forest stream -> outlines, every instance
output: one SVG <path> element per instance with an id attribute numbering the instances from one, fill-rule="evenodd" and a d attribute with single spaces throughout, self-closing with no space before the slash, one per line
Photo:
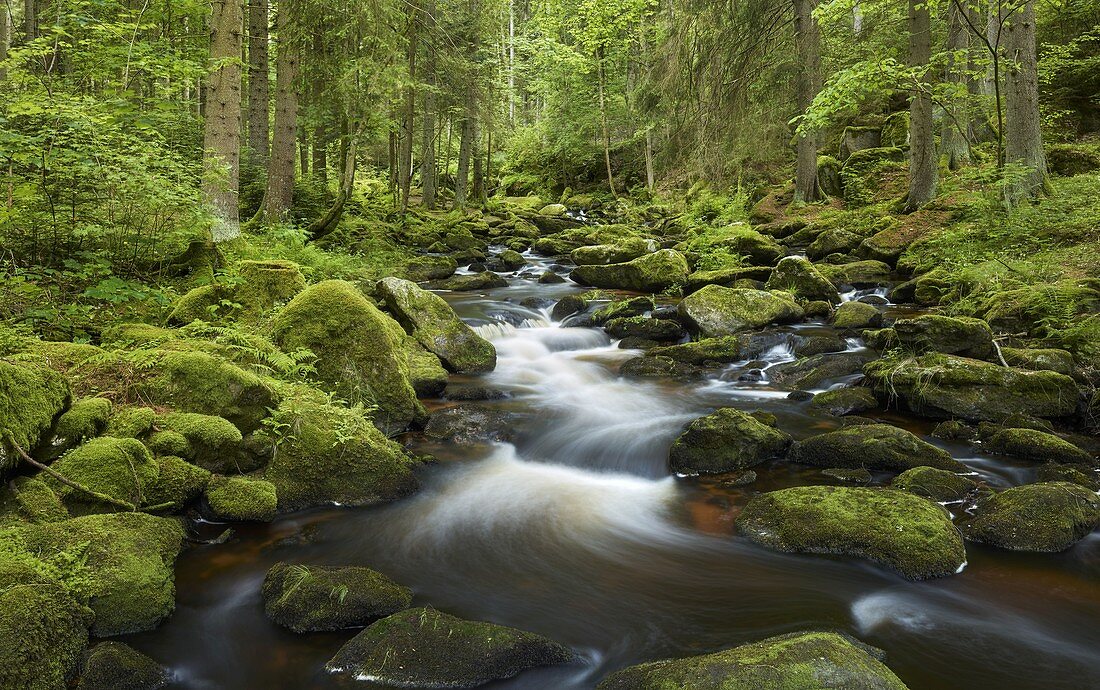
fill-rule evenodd
<path id="1" fill-rule="evenodd" d="M 299 635 L 271 624 L 264 615 L 259 586 L 275 562 L 369 566 L 413 588 L 416 602 L 474 620 L 486 620 L 540 633 L 569 646 L 578 656 L 570 663 L 532 670 L 487 688 L 592 688 L 610 672 L 642 661 L 699 654 L 801 629 L 835 629 L 885 650 L 892 670 L 913 690 L 995 687 L 999 689 L 1100 687 L 1100 593 L 1093 578 L 1100 563 L 1100 535 L 1093 534 L 1064 554 L 1021 554 L 970 543 L 961 575 L 914 583 L 862 559 L 775 553 L 734 534 L 733 521 L 751 493 L 831 480 L 814 468 L 778 461 L 756 467 L 759 478 L 751 490 L 706 478 L 677 478 L 668 471 L 669 446 L 689 421 L 720 407 L 770 411 L 796 440 L 840 426 L 840 418 L 818 416 L 768 381 L 769 367 L 792 359 L 791 342 L 802 335 L 832 331 L 823 320 L 775 328 L 776 344 L 755 361 L 733 363 L 703 381 L 625 381 L 616 370 L 639 351 L 621 349 L 601 328 L 565 327 L 548 316 L 553 302 L 585 289 L 572 283 L 544 284 L 535 281 L 548 268 L 566 275 L 570 269 L 527 253 L 528 267 L 506 275 L 508 286 L 477 293 L 439 292 L 464 320 L 493 342 L 499 355 L 496 370 L 481 376 L 452 376 L 448 392 L 485 388 L 495 393 L 478 402 L 427 401 L 433 411 L 468 405 L 500 416 L 495 442 L 458 445 L 416 436 L 404 439 L 415 451 L 432 453 L 440 462 L 421 471 L 422 489 L 417 495 L 382 507 L 323 509 L 289 515 L 266 525 L 240 524 L 231 543 L 203 545 L 185 552 L 176 563 L 177 611 L 159 629 L 121 638 L 169 667 L 182 688 L 328 688 L 372 685 L 323 671 L 324 663 L 355 631 Z M 911 430 L 951 453 L 989 486 L 1000 488 L 1032 481 L 1036 465 L 976 456 L 970 445 L 927 437 L 932 423 L 889 411 L 867 415 Z M 202 522 L 196 530 L 213 539 L 226 525 Z M 901 315 L 901 307 L 879 305 L 888 317 Z M 864 346 L 858 338 L 848 339 L 850 351 Z"/>

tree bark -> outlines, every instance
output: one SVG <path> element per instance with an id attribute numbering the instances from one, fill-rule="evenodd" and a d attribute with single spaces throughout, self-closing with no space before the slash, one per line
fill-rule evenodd
<path id="1" fill-rule="evenodd" d="M 11 44 L 11 26 L 9 5 L 8 0 L 3 0 L 0 4 L 0 62 L 7 60 L 9 51 Z M 6 71 L 3 67 L 0 67 L 0 81 L 5 80 L 7 76 Z"/>
<path id="2" fill-rule="evenodd" d="M 24 0 L 24 27 L 25 41 L 28 42 L 38 37 L 37 0 Z"/>
<path id="3" fill-rule="evenodd" d="M 295 148 L 297 132 L 297 118 L 298 98 L 297 87 L 299 60 L 297 39 L 293 34 L 296 20 L 297 0 L 284 0 L 277 9 L 277 47 L 276 70 L 275 119 L 263 213 L 266 222 L 279 222 L 285 218 L 291 208 L 295 170 Z"/>
<path id="4" fill-rule="evenodd" d="M 410 0 L 407 5 L 407 65 L 409 82 L 405 88 L 405 98 L 399 169 L 399 179 L 402 211 L 407 209 L 411 188 L 413 165 L 413 146 L 415 119 L 416 91 L 414 84 L 416 77 L 417 32 L 419 21 L 419 8 L 416 0 Z"/>
<path id="5" fill-rule="evenodd" d="M 424 98 L 422 143 L 420 171 L 422 190 L 422 204 L 425 208 L 434 209 L 436 204 L 437 189 L 437 180 L 435 138 L 436 118 L 435 107 L 436 59 L 434 31 L 429 31 L 426 43 L 427 61 L 425 68 L 426 84 Z M 425 6 L 425 20 L 430 28 L 434 29 L 436 6 L 434 0 L 428 0 Z"/>
<path id="6" fill-rule="evenodd" d="M 1042 143 L 1039 104 L 1034 0 L 1026 0 L 1022 7 L 1007 22 L 1007 35 L 1004 41 L 1006 62 L 1005 88 L 1005 161 L 1009 163 L 1026 166 L 1030 172 L 1009 190 L 1010 201 L 1039 194 L 1046 187 L 1047 167 Z"/>
<path id="7" fill-rule="evenodd" d="M 805 113 L 822 86 L 821 62 L 821 40 L 820 29 L 812 14 L 817 0 L 793 0 L 794 19 L 798 56 L 802 66 L 798 73 L 796 85 L 796 104 L 800 113 Z M 797 134 L 796 145 L 796 166 L 794 203 L 804 203 L 815 201 L 820 198 L 817 170 L 817 133 Z"/>
<path id="8" fill-rule="evenodd" d="M 471 119 L 471 168 L 470 195 L 475 204 L 483 205 L 486 200 L 485 180 L 483 159 L 479 152 L 481 147 L 481 133 L 480 120 L 477 116 Z"/>
<path id="9" fill-rule="evenodd" d="M 353 190 L 356 171 L 356 160 L 359 135 L 359 130 L 348 138 L 348 142 L 342 147 L 344 151 L 344 164 L 337 196 L 332 205 L 321 218 L 310 225 L 307 231 L 309 238 L 315 240 L 329 234 L 337 228 L 347 201 Z"/>
<path id="10" fill-rule="evenodd" d="M 915 68 L 925 68 L 921 73 L 910 103 L 910 168 L 909 191 L 905 210 L 912 212 L 931 201 L 935 197 L 937 180 L 937 159 L 933 134 L 932 101 L 930 91 L 928 65 L 931 54 L 931 28 L 930 13 L 927 0 L 909 0 L 908 22 L 909 26 L 909 65 Z"/>
<path id="11" fill-rule="evenodd" d="M 242 47 L 242 9 L 240 0 L 215 0 L 212 4 L 210 51 L 212 70 L 208 80 L 204 135 L 204 197 L 214 216 L 212 237 L 217 242 L 233 239 L 240 234 L 238 200 L 241 112 L 241 72 L 239 63 Z"/>
<path id="12" fill-rule="evenodd" d="M 474 126 L 471 115 L 468 111 L 461 124 L 460 142 L 455 183 L 455 191 L 454 208 L 465 208 L 469 175 L 470 161 L 473 144 Z"/>
<path id="13" fill-rule="evenodd" d="M 609 188 L 613 196 L 617 196 L 610 158 L 610 135 L 606 103 L 606 78 L 604 64 L 604 53 L 602 46 L 597 52 L 597 61 L 599 105 L 602 133 L 602 140 L 606 172 Z"/>
<path id="14" fill-rule="evenodd" d="M 266 166 L 270 153 L 270 129 L 269 114 L 270 100 L 268 43 L 269 39 L 269 15 L 268 0 L 249 0 L 248 75 L 249 79 L 248 102 L 248 143 L 254 163 L 259 166 Z"/>
<path id="15" fill-rule="evenodd" d="M 954 2 L 948 2 L 948 18 L 946 80 L 956 87 L 949 98 L 942 126 L 941 141 L 943 152 L 947 159 L 949 169 L 955 170 L 970 164 L 970 142 L 969 137 L 970 121 L 968 104 L 969 96 L 969 81 L 967 72 L 969 49 L 969 32 L 964 9 Z"/>

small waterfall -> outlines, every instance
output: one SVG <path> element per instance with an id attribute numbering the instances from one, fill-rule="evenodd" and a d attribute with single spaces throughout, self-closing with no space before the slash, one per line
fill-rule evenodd
<path id="1" fill-rule="evenodd" d="M 480 325 L 473 327 L 474 331 L 483 338 L 492 341 L 500 340 L 514 335 L 521 330 L 552 327 L 550 321 L 546 316 L 527 318 L 516 324 L 505 322 L 498 322 Z"/>

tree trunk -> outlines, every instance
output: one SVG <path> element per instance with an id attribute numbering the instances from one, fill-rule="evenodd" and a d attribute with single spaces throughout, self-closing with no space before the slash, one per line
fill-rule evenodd
<path id="1" fill-rule="evenodd" d="M 414 138 L 416 91 L 414 84 L 416 75 L 417 33 L 419 21 L 419 9 L 416 0 L 411 0 L 407 5 L 407 65 L 409 82 L 405 88 L 405 98 L 399 169 L 399 177 L 401 201 L 401 209 L 406 211 L 410 194 L 413 166 L 413 142 Z"/>
<path id="2" fill-rule="evenodd" d="M 817 0 L 793 0 L 794 18 L 797 48 L 801 68 L 798 73 L 796 87 L 796 105 L 800 113 L 806 112 L 822 85 L 821 64 L 821 40 L 820 29 L 812 14 Z M 820 198 L 817 170 L 817 133 L 804 133 L 796 136 L 796 166 L 794 203 L 804 203 L 815 201 Z"/>
<path id="3" fill-rule="evenodd" d="M 436 61 L 434 32 L 429 32 L 427 43 L 427 61 L 425 73 L 426 83 L 424 99 L 422 143 L 420 173 L 422 189 L 422 205 L 429 209 L 435 209 L 437 180 L 435 138 L 436 119 L 435 106 Z M 434 0 L 428 0 L 425 9 L 425 21 L 434 29 L 436 6 Z"/>
<path id="4" fill-rule="evenodd" d="M 215 0 L 212 4 L 210 51 L 210 59 L 214 66 L 209 78 L 205 111 L 204 146 L 204 197 L 214 216 L 212 237 L 217 242 L 233 239 L 239 235 L 238 189 L 241 116 L 241 73 L 239 61 L 242 48 L 242 10 L 240 0 Z"/>
<path id="5" fill-rule="evenodd" d="M 481 145 L 481 133 L 480 120 L 475 116 L 471 121 L 471 135 L 472 149 L 470 153 L 472 163 L 471 195 L 474 204 L 484 205 L 486 198 L 484 168 L 483 159 L 479 152 Z"/>
<path id="6" fill-rule="evenodd" d="M 1047 166 L 1042 144 L 1039 105 L 1034 0 L 1026 0 L 1022 7 L 1007 22 L 1007 35 L 1004 40 L 1006 63 L 1005 88 L 1005 161 L 1009 163 L 1026 166 L 1030 172 L 1008 191 L 1010 201 L 1038 195 L 1046 186 Z"/>
<path id="7" fill-rule="evenodd" d="M 454 208 L 465 208 L 471 155 L 473 146 L 474 126 L 472 116 L 468 111 L 461 124 L 460 142 L 455 183 L 455 191 Z"/>
<path id="8" fill-rule="evenodd" d="M 931 201 L 936 194 L 937 170 L 937 160 L 933 133 L 932 102 L 927 68 L 931 53 L 931 29 L 930 14 L 927 0 L 909 0 L 908 22 L 909 26 L 909 63 L 911 67 L 924 68 L 910 103 L 910 170 L 909 191 L 905 210 L 912 212 Z"/>
<path id="9" fill-rule="evenodd" d="M 967 72 L 969 49 L 969 33 L 963 8 L 953 1 L 948 4 L 948 29 L 946 47 L 948 52 L 946 68 L 946 80 L 956 87 L 949 97 L 943 122 L 941 137 L 943 152 L 947 159 L 949 169 L 955 170 L 970 164 L 970 143 L 969 139 L 970 121 L 968 104 L 969 96 L 969 81 Z"/>
<path id="10" fill-rule="evenodd" d="M 326 129 L 323 123 L 319 120 L 317 125 L 313 128 L 312 159 L 311 163 L 313 174 L 319 180 L 327 186 L 327 150 Z"/>
<path id="11" fill-rule="evenodd" d="M 307 230 L 310 239 L 316 240 L 332 232 L 337 228 L 347 201 L 353 191 L 356 168 L 356 160 L 359 131 L 356 131 L 342 147 L 344 151 L 344 164 L 337 196 L 332 205 L 321 218 L 311 224 Z"/>
<path id="12" fill-rule="evenodd" d="M 277 19 L 277 38 L 275 120 L 263 213 L 267 222 L 279 222 L 285 218 L 291 208 L 295 170 L 295 148 L 297 132 L 297 116 L 298 100 L 297 85 L 299 62 L 297 39 L 292 34 L 296 20 L 297 0 L 285 0 L 278 6 Z"/>
<path id="13" fill-rule="evenodd" d="M 304 178 L 310 174 L 309 161 L 310 163 L 309 144 L 306 128 L 301 124 L 297 129 L 298 147 L 299 159 L 298 163 L 300 176 Z"/>
<path id="14" fill-rule="evenodd" d="M 655 173 L 653 155 L 653 142 L 652 129 L 647 127 L 645 135 L 645 160 L 647 180 L 647 188 L 652 191 L 655 186 Z"/>
<path id="15" fill-rule="evenodd" d="M 28 42 L 38 37 L 37 0 L 24 0 L 24 27 L 25 41 Z"/>
<path id="16" fill-rule="evenodd" d="M 597 52 L 598 91 L 599 95 L 599 106 L 601 121 L 604 158 L 607 178 L 612 195 L 617 197 L 610 158 L 610 134 L 608 122 L 606 103 L 606 79 L 604 65 L 604 52 L 602 46 Z"/>
<path id="17" fill-rule="evenodd" d="M 0 3 L 0 62 L 7 60 L 9 51 L 11 44 L 11 29 L 10 12 L 7 0 Z M 6 79 L 6 70 L 0 66 L 0 82 Z"/>
<path id="18" fill-rule="evenodd" d="M 268 0 L 250 0 L 249 9 L 248 73 L 249 80 L 248 101 L 248 143 L 255 165 L 266 166 L 270 152 L 270 129 L 269 114 L 270 100 L 268 43 L 269 39 L 269 17 Z"/>

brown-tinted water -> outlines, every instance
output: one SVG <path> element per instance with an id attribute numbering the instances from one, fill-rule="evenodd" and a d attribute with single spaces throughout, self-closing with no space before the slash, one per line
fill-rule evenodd
<path id="1" fill-rule="evenodd" d="M 578 289 L 567 284 L 538 286 L 529 277 L 512 277 L 511 286 L 483 295 L 446 295 L 462 316 L 492 333 L 499 352 L 498 369 L 475 382 L 508 391 L 509 399 L 482 403 L 514 414 L 514 443 L 471 447 L 423 443 L 441 462 L 423 470 L 421 493 L 398 503 L 366 509 L 328 509 L 285 517 L 271 525 L 241 527 L 231 543 L 194 547 L 177 562 L 178 610 L 161 628 L 126 640 L 172 668 L 185 688 L 370 688 L 370 684 L 327 675 L 321 667 L 354 632 L 296 635 L 265 619 L 258 590 L 268 567 L 278 560 L 337 565 L 368 565 L 415 589 L 417 602 L 468 618 L 493 621 L 539 632 L 574 648 L 579 659 L 570 665 L 529 671 L 492 688 L 591 688 L 612 670 L 642 661 L 711 651 L 807 627 L 841 629 L 887 651 L 887 663 L 913 690 L 993 688 L 1100 688 L 1100 539 L 1095 534 L 1063 554 L 1018 554 L 967 544 L 968 563 L 961 575 L 917 584 L 859 560 L 769 552 L 734 535 L 733 520 L 750 495 L 760 490 L 831 481 L 817 470 L 779 462 L 758 468 L 759 481 L 747 487 L 668 476 L 667 449 L 685 423 L 722 405 L 776 413 L 780 427 L 799 438 L 835 427 L 837 420 L 817 417 L 764 382 L 739 382 L 736 364 L 711 381 L 691 383 L 624 381 L 614 372 L 631 353 L 617 349 L 599 330 L 563 328 L 545 321 L 545 313 L 517 305 L 524 297 L 558 298 Z M 981 456 L 966 445 L 932 440 L 971 467 L 988 485 L 1002 487 L 1032 480 L 1035 468 L 1009 458 Z M 928 422 L 890 413 L 882 418 L 927 436 Z M 782 343 L 765 355 L 773 362 L 792 358 Z M 224 526 L 201 523 L 195 529 L 212 538 Z M 812 324 L 787 331 L 811 332 L 825 327 Z"/>

